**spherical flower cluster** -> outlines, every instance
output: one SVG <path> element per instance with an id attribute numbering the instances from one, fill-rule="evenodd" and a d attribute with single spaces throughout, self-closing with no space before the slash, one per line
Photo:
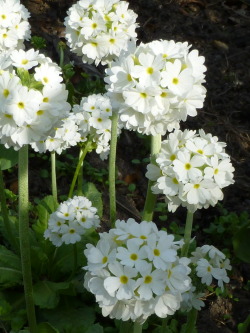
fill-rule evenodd
<path id="1" fill-rule="evenodd" d="M 225 151 L 226 144 L 218 141 L 218 137 L 214 137 L 210 134 L 205 134 L 203 130 L 199 130 L 199 134 L 196 131 L 188 130 L 183 131 L 177 130 L 170 134 L 168 139 L 163 141 L 160 153 L 156 157 L 156 165 L 152 164 L 148 164 L 146 176 L 155 183 L 152 188 L 153 193 L 158 194 L 164 194 L 170 211 L 175 211 L 179 205 L 186 207 L 192 212 L 201 208 L 208 208 L 210 205 L 215 206 L 218 201 L 223 199 L 223 193 L 221 189 L 229 185 L 234 183 L 233 176 L 234 169 L 231 163 L 229 155 Z"/>
<path id="2" fill-rule="evenodd" d="M 207 69 L 204 65 L 204 57 L 198 55 L 198 50 L 193 50 L 189 52 L 190 47 L 186 41 L 185 43 L 163 40 L 159 40 L 145 44 L 141 43 L 137 48 L 132 45 L 129 51 L 121 54 L 117 60 L 111 63 L 110 68 L 106 69 L 107 76 L 105 80 L 108 84 L 107 88 L 119 107 L 120 119 L 126 129 L 137 131 L 144 134 L 151 135 L 159 134 L 164 135 L 167 131 L 171 131 L 175 128 L 179 128 L 179 122 L 186 120 L 187 116 L 195 116 L 197 113 L 196 109 L 201 108 L 205 97 L 206 90 L 202 84 L 204 81 L 204 73 Z"/>
<path id="3" fill-rule="evenodd" d="M 52 132 L 56 123 L 67 115 L 70 109 L 70 105 L 67 101 L 68 93 L 63 82 L 61 69 L 49 58 L 32 49 L 28 51 L 18 50 L 12 51 L 10 55 L 11 63 L 11 68 L 0 69 L 0 137 L 1 141 L 7 148 L 12 146 L 17 150 L 24 145 L 43 140 Z M 33 74 L 28 73 L 31 68 Z M 13 65 L 15 70 L 11 69 Z"/>
<path id="4" fill-rule="evenodd" d="M 0 3 L 0 52 L 17 49 L 23 49 L 23 40 L 29 40 L 30 36 L 30 26 L 27 20 L 30 16 L 28 10 L 21 4 L 19 0 L 1 0 Z"/>
<path id="5" fill-rule="evenodd" d="M 58 247 L 62 245 L 63 243 L 68 244 L 73 244 L 80 241 L 82 236 L 88 229 L 92 228 L 96 228 L 99 226 L 100 222 L 99 218 L 96 214 L 97 210 L 87 198 L 82 196 L 74 196 L 71 200 L 71 198 L 64 202 L 60 204 L 56 211 L 51 214 L 48 223 L 48 229 L 45 231 L 44 236 L 45 238 L 50 240 L 54 245 Z"/>
<path id="6" fill-rule="evenodd" d="M 40 153 L 44 153 L 47 151 L 51 152 L 55 152 L 60 155 L 66 149 L 76 145 L 81 141 L 81 136 L 79 132 L 78 133 L 79 128 L 78 127 L 73 119 L 71 119 L 71 114 L 66 118 L 62 119 L 57 125 L 55 125 L 54 130 L 46 139 L 41 141 L 32 143 L 31 145 L 34 150 Z"/>
<path id="7" fill-rule="evenodd" d="M 203 245 L 205 246 L 195 248 L 197 249 L 192 253 L 191 261 L 197 267 L 195 268 L 197 276 L 200 278 L 202 283 L 207 285 L 207 286 L 211 285 L 213 279 L 217 280 L 218 285 L 223 291 L 224 287 L 223 283 L 228 283 L 229 279 L 227 275 L 227 270 L 231 270 L 231 266 L 229 261 L 223 253 L 213 246 L 207 245 Z"/>
<path id="8" fill-rule="evenodd" d="M 79 132 L 81 137 L 81 142 L 84 142 L 88 140 L 92 141 L 94 146 L 96 146 L 96 152 L 100 155 L 101 159 L 106 159 L 109 153 L 110 148 L 109 143 L 111 136 L 111 123 L 112 109 L 110 99 L 105 95 L 98 94 L 94 94 L 87 97 L 82 98 L 80 105 L 74 105 L 72 111 L 73 109 L 73 114 L 71 114 L 71 118 L 75 123 L 78 127 Z"/>
<path id="9" fill-rule="evenodd" d="M 65 36 L 69 46 L 77 55 L 82 56 L 83 62 L 99 64 L 100 62 L 104 65 L 108 63 L 118 56 L 122 50 L 126 50 L 128 42 L 131 38 L 135 38 L 136 36 L 135 30 L 137 26 L 136 21 L 137 16 L 133 11 L 128 9 L 128 3 L 124 1 L 114 0 L 80 0 L 69 9 L 65 20 L 66 32 Z"/>
<path id="10" fill-rule="evenodd" d="M 90 292 L 94 294 L 104 316 L 108 315 L 112 318 L 142 322 L 146 320 L 148 316 L 155 313 L 159 317 L 164 318 L 175 313 L 180 307 L 183 293 L 187 292 L 191 287 L 191 281 L 189 274 L 191 270 L 187 265 L 191 262 L 187 257 L 178 257 L 177 250 L 183 245 L 183 241 L 175 241 L 173 235 L 169 234 L 165 231 L 159 231 L 154 223 L 143 221 L 139 223 L 131 218 L 126 221 L 116 220 L 116 228 L 110 230 L 109 233 L 100 233 L 100 239 L 96 246 L 89 244 L 84 252 L 87 258 L 85 281 L 84 285 Z"/>

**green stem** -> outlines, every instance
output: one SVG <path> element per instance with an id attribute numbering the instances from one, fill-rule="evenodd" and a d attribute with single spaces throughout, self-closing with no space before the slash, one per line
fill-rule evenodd
<path id="1" fill-rule="evenodd" d="M 19 195 L 19 228 L 20 248 L 22 268 L 23 280 L 27 314 L 30 332 L 33 333 L 37 333 L 36 326 L 36 320 L 34 303 L 33 298 L 32 276 L 31 267 L 30 251 L 29 234 L 29 205 L 28 182 L 28 145 L 22 147 L 19 151 L 19 168 L 18 173 Z"/>
<path id="2" fill-rule="evenodd" d="M 114 225 L 116 218 L 116 189 L 115 185 L 116 181 L 116 157 L 117 135 L 117 130 L 118 116 L 118 112 L 113 112 L 112 118 L 111 137 L 110 146 L 109 167 L 109 186 L 110 208 L 110 221 L 112 226 Z"/>
<path id="3" fill-rule="evenodd" d="M 187 318 L 187 323 L 185 328 L 184 333 L 194 333 L 195 327 L 196 322 L 197 318 L 198 311 L 196 309 L 192 308 L 189 312 Z"/>
<path id="4" fill-rule="evenodd" d="M 8 240 L 10 243 L 15 249 L 16 251 L 18 248 L 18 244 L 16 239 L 13 234 L 11 226 L 6 202 L 6 198 L 4 188 L 4 184 L 3 175 L 1 167 L 1 159 L 0 162 L 0 196 L 1 210 L 1 214 L 3 219 L 4 225 L 4 229 L 6 230 L 7 234 Z"/>
<path id="5" fill-rule="evenodd" d="M 152 193 L 151 187 L 152 187 L 154 183 L 155 182 L 150 180 L 149 179 L 148 184 L 146 199 L 144 209 L 142 216 L 142 220 L 147 221 L 152 221 L 154 212 L 154 209 L 156 201 L 157 196 L 156 195 Z M 156 164 L 156 154 L 158 154 L 160 150 L 161 146 L 161 135 L 157 135 L 155 136 L 151 136 L 151 152 L 150 163 L 155 164 Z"/>
<path id="6" fill-rule="evenodd" d="M 83 162 L 80 167 L 79 174 L 78 173 L 77 188 L 77 192 L 78 196 L 84 195 L 83 194 L 83 190 L 82 192 L 83 186 Z M 81 148 L 79 155 L 79 159 L 80 161 L 83 151 L 82 153 L 82 149 Z"/>
<path id="7" fill-rule="evenodd" d="M 189 211 L 187 211 L 186 224 L 185 223 L 184 240 L 184 244 L 182 248 L 181 255 L 182 256 L 187 256 L 189 248 L 191 237 L 193 221 L 193 213 Z"/>
<path id="8" fill-rule="evenodd" d="M 120 326 L 119 333 L 126 333 L 130 332 L 132 328 L 132 324 L 131 321 L 120 321 Z"/>
<path id="9" fill-rule="evenodd" d="M 52 192 L 54 203 L 54 205 L 55 209 L 56 209 L 58 205 L 57 192 L 57 188 L 56 171 L 56 154 L 54 150 L 52 153 L 51 151 L 51 176 L 52 188 Z"/>
<path id="10" fill-rule="evenodd" d="M 77 252 L 77 247 L 76 243 L 74 244 L 73 245 L 73 269 L 68 279 L 68 281 L 71 281 L 72 279 L 75 275 L 77 268 L 77 263 L 78 259 Z"/>
<path id="11" fill-rule="evenodd" d="M 141 333 L 142 331 L 142 325 L 137 322 L 135 322 L 134 325 L 133 329 L 133 333 Z"/>
<path id="12" fill-rule="evenodd" d="M 82 151 L 81 157 L 80 157 L 74 174 L 73 179 L 71 184 L 70 189 L 68 196 L 70 198 L 72 198 L 74 189 L 75 187 L 76 181 L 78 177 L 79 172 L 81 168 L 85 157 L 90 148 L 91 144 L 90 140 L 89 142 L 88 140 L 83 150 Z"/>

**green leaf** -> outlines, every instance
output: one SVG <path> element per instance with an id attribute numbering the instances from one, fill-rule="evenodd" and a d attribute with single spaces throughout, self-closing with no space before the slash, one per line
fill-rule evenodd
<path id="1" fill-rule="evenodd" d="M 69 288 L 69 283 L 67 282 L 57 282 L 59 283 L 43 280 L 45 281 L 40 281 L 36 284 L 35 284 L 33 288 L 34 296 L 34 303 L 40 307 L 41 308 L 52 309 L 56 307 L 58 305 L 60 296 L 59 297 L 60 293 L 61 290 Z"/>
<path id="2" fill-rule="evenodd" d="M 0 145 L 0 164 L 1 170 L 4 170 L 8 169 L 12 167 L 18 163 L 18 152 L 16 151 L 12 148 L 6 149 L 1 143 Z"/>
<path id="3" fill-rule="evenodd" d="M 95 320 L 95 314 L 94 307 L 84 307 L 72 308 L 78 306 L 76 301 L 72 302 L 71 307 L 65 308 L 65 304 L 58 306 L 54 311 L 44 310 L 43 313 L 44 318 L 56 328 L 58 329 L 60 333 L 83 333 L 87 329 L 93 325 Z"/>
<path id="4" fill-rule="evenodd" d="M 32 227 L 35 232 L 43 236 L 44 232 L 47 228 L 49 216 L 56 210 L 56 208 L 54 204 L 53 196 L 46 196 L 38 205 L 36 208 L 37 210 L 38 216 L 38 220 Z"/>
<path id="5" fill-rule="evenodd" d="M 103 333 L 104 331 L 103 332 L 103 328 L 102 326 L 98 324 L 95 324 L 93 325 L 87 329 L 85 333 Z"/>
<path id="6" fill-rule="evenodd" d="M 42 322 L 44 323 L 39 323 L 37 326 L 37 333 L 61 333 L 58 330 L 49 323 L 47 322 Z"/>
<path id="7" fill-rule="evenodd" d="M 20 258 L 15 254 L 4 246 L 0 245 L 0 286 L 6 288 L 14 286 L 22 283 L 22 279 L 21 264 Z"/>
<path id="8" fill-rule="evenodd" d="M 9 314 L 12 308 L 10 304 L 5 300 L 4 299 L 0 299 L 0 315 L 1 317 L 5 316 Z"/>
<path id="9" fill-rule="evenodd" d="M 234 236 L 233 239 L 233 244 L 235 255 L 241 260 L 245 262 L 250 263 L 250 241 L 249 243 L 250 237 L 250 227 L 248 226 L 246 226 L 238 231 Z"/>
<path id="10" fill-rule="evenodd" d="M 103 212 L 103 208 L 102 195 L 98 190 L 94 184 L 90 182 L 87 182 L 83 187 L 83 192 L 86 197 L 91 201 L 93 206 L 97 208 L 97 212 L 100 218 L 102 217 Z"/>

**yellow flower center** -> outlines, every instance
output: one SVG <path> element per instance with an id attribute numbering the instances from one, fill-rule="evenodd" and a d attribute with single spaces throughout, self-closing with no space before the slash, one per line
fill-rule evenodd
<path id="1" fill-rule="evenodd" d="M 27 59 L 23 59 L 21 63 L 24 65 L 28 63 L 28 60 Z"/>
<path id="2" fill-rule="evenodd" d="M 124 275 L 123 274 L 120 278 L 120 282 L 123 284 L 127 284 L 128 282 L 128 277 Z"/>
<path id="3" fill-rule="evenodd" d="M 194 188 L 197 189 L 200 187 L 200 184 L 194 184 Z"/>
<path id="4" fill-rule="evenodd" d="M 185 166 L 186 171 L 187 170 L 191 169 L 191 164 L 190 163 L 186 163 Z"/>
<path id="5" fill-rule="evenodd" d="M 149 276 L 145 276 L 144 281 L 145 284 L 148 284 L 152 282 L 152 277 L 148 275 Z"/>
<path id="6" fill-rule="evenodd" d="M 178 78 L 173 78 L 172 83 L 176 85 L 177 85 L 179 81 Z"/>
<path id="7" fill-rule="evenodd" d="M 18 104 L 17 104 L 20 109 L 23 109 L 24 107 L 24 103 L 22 102 L 18 102 Z"/>
<path id="8" fill-rule="evenodd" d="M 48 97 L 44 97 L 43 100 L 44 103 L 48 103 L 49 99 Z"/>
<path id="9" fill-rule="evenodd" d="M 9 94 L 9 90 L 8 89 L 4 89 L 3 91 L 3 95 L 6 99 L 7 98 Z"/>
<path id="10" fill-rule="evenodd" d="M 172 180 L 174 184 L 179 184 L 178 180 L 175 178 L 172 179 Z"/>
<path id="11" fill-rule="evenodd" d="M 152 67 L 148 67 L 147 69 L 147 73 L 151 75 L 153 74 L 154 70 Z"/>
<path id="12" fill-rule="evenodd" d="M 219 171 L 217 167 L 214 171 L 214 174 L 218 174 Z"/>
<path id="13" fill-rule="evenodd" d="M 158 249 L 154 249 L 153 253 L 154 253 L 155 256 L 160 256 L 160 251 Z"/>
<path id="14" fill-rule="evenodd" d="M 138 255 L 134 253 L 130 255 L 130 259 L 136 261 L 138 259 Z"/>
<path id="15" fill-rule="evenodd" d="M 102 260 L 102 263 L 105 264 L 108 260 L 107 256 L 104 256 Z"/>
<path id="16" fill-rule="evenodd" d="M 140 96 L 143 98 L 147 98 L 147 94 L 145 93 L 140 93 Z"/>

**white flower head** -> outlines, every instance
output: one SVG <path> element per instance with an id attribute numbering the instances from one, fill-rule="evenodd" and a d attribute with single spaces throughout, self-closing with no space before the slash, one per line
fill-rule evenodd
<path id="1" fill-rule="evenodd" d="M 59 246 L 63 244 L 73 244 L 81 240 L 81 236 L 85 233 L 87 229 L 92 228 L 97 228 L 100 223 L 99 217 L 96 215 L 97 209 L 93 207 L 91 202 L 85 197 L 75 196 L 62 203 L 61 203 L 55 212 L 51 214 L 48 223 L 48 229 L 44 232 L 44 237 L 49 239 L 55 246 Z M 60 238 L 60 242 L 57 241 L 58 237 Z"/>
<path id="2" fill-rule="evenodd" d="M 188 275 L 191 270 L 189 267 L 190 260 L 184 257 L 180 258 L 177 254 L 177 250 L 180 246 L 174 240 L 174 236 L 169 234 L 165 231 L 159 231 L 154 223 L 143 221 L 139 223 L 131 218 L 126 221 L 116 220 L 115 228 L 106 233 L 100 234 L 100 239 L 96 246 L 89 244 L 84 252 L 87 258 L 87 264 L 84 268 L 87 272 L 85 276 L 85 284 L 89 290 L 94 294 L 104 316 L 109 316 L 117 319 L 137 321 L 143 323 L 150 315 L 154 313 L 163 318 L 175 312 L 180 307 L 181 295 L 186 292 L 191 288 L 191 280 Z M 160 257 L 160 260 L 155 260 L 156 257 Z"/>
<path id="3" fill-rule="evenodd" d="M 68 93 L 62 81 L 62 74 L 59 68 L 51 59 L 44 56 L 33 49 L 26 51 L 17 49 L 3 52 L 4 56 L 0 60 L 0 117 L 1 121 L 0 126 L 0 141 L 7 147 L 13 146 L 16 151 L 26 144 L 31 144 L 36 151 L 46 151 L 46 145 L 45 140 L 49 140 L 48 145 L 49 147 L 55 131 L 55 128 L 62 119 L 66 117 L 70 109 L 70 105 L 67 101 Z M 54 149 L 59 149 L 59 143 L 58 138 L 54 138 L 56 142 Z M 48 73 L 41 70 L 46 67 Z M 36 76 L 39 72 L 44 74 Z M 45 82 L 47 76 L 49 82 Z M 68 136 L 66 142 L 70 141 Z"/>
<path id="4" fill-rule="evenodd" d="M 179 122 L 187 120 L 187 116 L 196 116 L 196 109 L 202 108 L 206 90 L 202 85 L 204 80 L 201 79 L 204 75 L 206 68 L 202 66 L 195 67 L 193 57 L 191 63 L 188 56 L 189 52 L 189 46 L 185 43 L 176 43 L 173 41 L 164 41 L 160 40 L 145 44 L 141 43 L 138 47 L 133 47 L 128 51 L 121 54 L 118 59 L 112 62 L 109 68 L 105 69 L 107 75 L 105 79 L 110 96 L 117 100 L 119 98 L 120 102 L 119 109 L 120 119 L 126 129 L 138 131 L 139 133 L 155 135 L 159 134 L 163 135 L 168 131 L 179 128 Z M 199 59 L 198 51 L 193 54 Z"/>
<path id="5" fill-rule="evenodd" d="M 82 57 L 83 62 L 99 64 L 101 62 L 104 66 L 119 56 L 122 51 L 128 49 L 128 44 L 130 40 L 136 38 L 135 30 L 137 26 L 136 20 L 137 16 L 132 10 L 128 9 L 128 5 L 125 1 L 113 0 L 112 1 L 108 0 L 96 1 L 89 0 L 85 1 L 79 1 L 68 10 L 66 19 L 65 20 L 66 32 L 65 36 L 68 44 L 71 50 Z"/>
<path id="6" fill-rule="evenodd" d="M 217 137 L 212 137 L 212 135 L 206 134 L 201 130 L 197 133 L 194 131 L 185 130 L 184 132 L 176 130 L 169 135 L 168 139 L 162 142 L 162 147 L 159 153 L 156 157 L 156 165 L 148 164 L 146 176 L 153 181 L 152 191 L 156 194 L 164 194 L 170 211 L 175 211 L 179 205 L 186 207 L 193 212 L 198 209 L 216 205 L 218 201 L 223 199 L 223 195 L 222 188 L 234 183 L 233 176 L 234 169 L 231 163 L 229 155 L 225 151 L 223 143 L 218 142 Z"/>

